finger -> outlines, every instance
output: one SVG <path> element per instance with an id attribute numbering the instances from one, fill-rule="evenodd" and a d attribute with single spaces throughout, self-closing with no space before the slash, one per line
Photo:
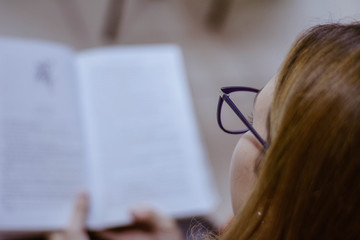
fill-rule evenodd
<path id="1" fill-rule="evenodd" d="M 118 236 L 119 234 L 112 232 L 99 232 L 95 234 L 97 240 L 98 239 L 114 240 L 116 240 L 118 239 Z"/>
<path id="2" fill-rule="evenodd" d="M 130 230 L 132 231 L 120 232 L 104 232 L 98 233 L 97 232 L 96 237 L 100 239 L 113 240 L 147 240 L 154 239 L 154 237 L 147 233 L 143 232 L 140 230 Z"/>
<path id="3" fill-rule="evenodd" d="M 116 237 L 115 233 L 109 232 L 97 232 L 93 234 L 92 233 L 92 237 L 94 237 L 94 239 L 98 239 L 103 240 L 101 239 L 111 240 L 115 240 L 116 238 Z"/>
<path id="4" fill-rule="evenodd" d="M 77 231 L 82 230 L 85 228 L 88 211 L 88 207 L 89 203 L 88 196 L 86 193 L 82 193 L 77 196 L 76 203 L 73 215 L 71 220 L 70 223 L 69 229 L 71 230 L 75 230 Z"/>
<path id="5" fill-rule="evenodd" d="M 135 223 L 144 223 L 156 229 L 161 230 L 173 229 L 176 224 L 175 220 L 172 218 L 164 214 L 147 207 L 138 207 L 131 210 L 131 213 L 134 219 Z"/>
<path id="6" fill-rule="evenodd" d="M 47 238 L 47 240 L 63 240 L 65 239 L 64 234 L 63 232 L 53 232 L 55 233 L 51 233 Z"/>

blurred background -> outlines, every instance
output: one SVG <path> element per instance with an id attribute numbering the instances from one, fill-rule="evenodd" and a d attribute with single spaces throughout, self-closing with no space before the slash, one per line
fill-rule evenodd
<path id="1" fill-rule="evenodd" d="M 228 175 L 228 169 L 233 149 L 239 137 L 225 134 L 218 128 L 216 120 L 216 109 L 219 87 L 231 85 L 240 85 L 261 88 L 278 70 L 281 63 L 292 43 L 301 31 L 315 24 L 333 22 L 348 22 L 360 19 L 360 0 L 182 0 L 0 0 L 0 36 L 8 36 L 49 40 L 69 45 L 77 51 L 107 45 L 162 43 L 175 43 L 180 45 L 183 50 L 187 74 L 200 129 L 213 171 L 216 185 L 221 197 L 220 205 L 210 217 L 214 224 L 223 225 L 231 215 L 231 210 Z"/>

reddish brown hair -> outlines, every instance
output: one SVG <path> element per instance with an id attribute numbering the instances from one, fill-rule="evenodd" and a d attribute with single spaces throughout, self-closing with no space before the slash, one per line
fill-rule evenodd
<path id="1" fill-rule="evenodd" d="M 263 162 L 255 188 L 247 202 L 228 230 L 219 239 L 287 239 L 291 240 L 302 239 L 360 239 L 360 23 L 351 24 L 330 24 L 313 27 L 301 36 L 290 51 L 277 77 L 277 83 L 269 117 L 269 138 L 270 146 L 263 158 Z"/>

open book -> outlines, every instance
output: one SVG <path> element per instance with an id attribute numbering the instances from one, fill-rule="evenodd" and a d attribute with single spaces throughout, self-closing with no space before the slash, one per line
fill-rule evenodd
<path id="1" fill-rule="evenodd" d="M 95 49 L 75 54 L 69 47 L 51 43 L 8 38 L 0 40 L 0 231 L 61 229 L 67 225 L 72 212 L 75 196 L 79 191 L 86 190 L 90 193 L 91 204 L 88 226 L 91 230 L 127 224 L 131 221 L 129 209 L 137 205 L 151 206 L 175 217 L 185 217 L 205 214 L 212 210 L 217 200 L 204 149 L 200 139 L 185 74 L 182 56 L 180 48 L 174 45 L 125 46 Z"/>

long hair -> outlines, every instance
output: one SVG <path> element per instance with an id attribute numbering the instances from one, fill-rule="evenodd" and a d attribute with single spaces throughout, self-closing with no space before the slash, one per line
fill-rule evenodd
<path id="1" fill-rule="evenodd" d="M 360 23 L 350 24 L 330 24 L 313 27 L 301 35 L 290 51 L 278 75 L 274 96 L 268 119 L 269 131 L 269 147 L 264 156 L 256 185 L 247 202 L 220 239 L 287 239 L 291 240 L 302 239 L 360 239 Z"/>

